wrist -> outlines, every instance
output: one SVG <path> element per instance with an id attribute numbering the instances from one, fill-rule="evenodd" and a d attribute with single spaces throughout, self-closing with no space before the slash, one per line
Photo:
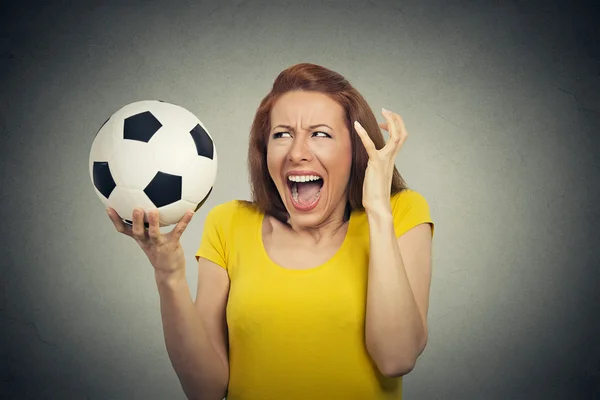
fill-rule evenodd
<path id="1" fill-rule="evenodd" d="M 393 228 L 393 216 L 390 209 L 380 208 L 378 209 L 370 209 L 366 211 L 366 214 L 371 233 L 372 232 L 385 232 Z"/>
<path id="2" fill-rule="evenodd" d="M 179 269 L 168 271 L 155 270 L 155 278 L 157 285 L 162 286 L 171 287 L 175 287 L 186 281 L 185 268 L 179 268 Z"/>
<path id="3" fill-rule="evenodd" d="M 367 218 L 369 221 L 385 223 L 393 220 L 393 217 L 391 209 L 389 205 L 385 206 L 381 206 L 377 207 L 365 208 L 365 211 Z"/>

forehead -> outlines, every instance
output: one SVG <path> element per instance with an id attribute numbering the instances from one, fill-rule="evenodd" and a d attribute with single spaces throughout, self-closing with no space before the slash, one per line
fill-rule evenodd
<path id="1" fill-rule="evenodd" d="M 272 108 L 270 117 L 272 124 L 286 124 L 290 125 L 299 123 L 303 125 L 309 125 L 317 123 L 331 124 L 339 126 L 344 124 L 344 110 L 342 106 L 325 94 L 317 92 L 299 91 L 285 93 L 276 101 Z"/>

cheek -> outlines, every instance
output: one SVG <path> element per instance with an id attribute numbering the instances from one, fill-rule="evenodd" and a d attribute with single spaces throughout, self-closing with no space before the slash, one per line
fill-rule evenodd
<path id="1" fill-rule="evenodd" d="M 329 176 L 334 179 L 335 182 L 341 186 L 345 186 L 349 178 L 352 160 L 351 148 L 343 149 L 338 149 L 340 148 L 321 154 L 320 158 L 327 168 Z"/>
<path id="2" fill-rule="evenodd" d="M 339 151 L 335 152 L 335 162 L 343 168 L 339 168 L 346 172 L 344 173 L 349 173 L 349 169 L 351 165 L 352 159 L 352 153 L 351 146 L 349 145 L 337 150 Z"/>
<path id="3" fill-rule="evenodd" d="M 279 176 L 282 166 L 282 161 L 281 152 L 276 149 L 272 148 L 268 148 L 267 151 L 266 160 L 268 171 L 276 183 L 277 181 L 277 177 Z"/>
<path id="4" fill-rule="evenodd" d="M 273 158 L 270 154 L 271 153 L 267 153 L 266 161 L 267 163 L 267 168 L 269 173 L 273 178 L 275 175 L 276 171 L 274 171 L 275 167 L 275 164 Z"/>

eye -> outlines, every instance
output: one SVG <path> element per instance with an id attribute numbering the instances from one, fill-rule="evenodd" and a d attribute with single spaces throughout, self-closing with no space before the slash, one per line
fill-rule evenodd
<path id="1" fill-rule="evenodd" d="M 273 134 L 273 138 L 275 139 L 283 137 L 283 135 L 289 135 L 289 133 L 287 132 L 277 132 Z"/>
<path id="2" fill-rule="evenodd" d="M 330 135 L 324 132 L 320 131 L 316 132 L 314 132 L 313 135 L 321 134 L 320 137 L 331 137 Z"/>

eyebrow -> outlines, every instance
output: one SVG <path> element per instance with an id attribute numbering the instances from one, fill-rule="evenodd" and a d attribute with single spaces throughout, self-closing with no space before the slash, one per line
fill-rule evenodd
<path id="1" fill-rule="evenodd" d="M 318 127 L 324 127 L 322 126 L 329 128 L 330 130 L 334 130 L 331 127 L 325 124 L 315 124 L 317 125 L 313 125 L 309 126 L 309 129 L 314 129 Z M 294 128 L 288 125 L 285 125 L 281 124 L 274 127 L 273 130 L 280 127 L 283 128 L 294 131 Z"/>

